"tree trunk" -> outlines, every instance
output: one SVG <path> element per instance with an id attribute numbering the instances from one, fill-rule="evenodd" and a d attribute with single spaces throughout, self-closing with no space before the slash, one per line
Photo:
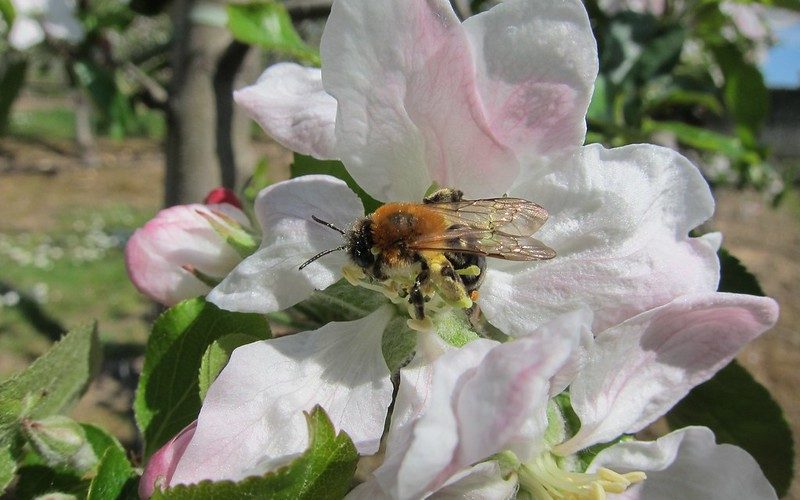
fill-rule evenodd
<path id="1" fill-rule="evenodd" d="M 201 201 L 210 190 L 221 185 L 233 188 L 237 182 L 237 162 L 247 157 L 238 151 L 249 145 L 248 137 L 233 138 L 234 134 L 247 134 L 247 127 L 233 127 L 238 112 L 233 108 L 232 95 L 233 81 L 248 52 L 247 47 L 235 42 L 225 27 L 199 23 L 192 20 L 192 10 L 200 3 L 196 0 L 179 0 L 174 3 L 172 15 L 175 37 L 171 58 L 173 72 L 167 109 L 167 120 L 165 202 L 167 206 Z M 216 0 L 211 5 L 224 10 L 225 0 Z"/>

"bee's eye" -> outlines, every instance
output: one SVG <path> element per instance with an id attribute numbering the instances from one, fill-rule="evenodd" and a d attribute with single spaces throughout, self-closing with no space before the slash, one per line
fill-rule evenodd
<path id="1" fill-rule="evenodd" d="M 371 245 L 369 246 L 365 244 L 357 244 L 352 247 L 351 252 L 351 258 L 359 267 L 368 267 L 374 264 L 375 257 L 371 250 Z M 367 243 L 366 241 L 361 243 Z"/>

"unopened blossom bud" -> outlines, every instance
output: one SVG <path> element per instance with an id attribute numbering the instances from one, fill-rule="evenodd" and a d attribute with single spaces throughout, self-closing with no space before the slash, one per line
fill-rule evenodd
<path id="1" fill-rule="evenodd" d="M 22 424 L 23 433 L 30 444 L 50 467 L 68 467 L 82 473 L 87 471 L 97 464 L 98 459 L 88 441 L 84 430 L 77 422 L 65 416 L 56 415 L 37 420 L 25 420 Z"/>
<path id="2" fill-rule="evenodd" d="M 140 480 L 138 491 L 140 498 L 145 499 L 150 498 L 156 489 L 164 489 L 169 486 L 176 467 L 194 434 L 197 422 L 195 421 L 181 431 L 166 444 L 150 457 Z"/>
<path id="3" fill-rule="evenodd" d="M 226 276 L 244 257 L 256 249 L 258 245 L 257 239 L 251 232 L 248 218 L 241 210 L 229 202 L 207 205 L 195 204 L 174 206 L 164 209 L 132 235 L 125 248 L 126 267 L 131 280 L 138 290 L 160 303 L 169 306 L 186 299 L 206 294 L 212 286 Z"/>

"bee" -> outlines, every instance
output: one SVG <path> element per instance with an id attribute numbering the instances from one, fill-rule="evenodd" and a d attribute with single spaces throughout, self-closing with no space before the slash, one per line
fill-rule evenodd
<path id="1" fill-rule="evenodd" d="M 541 205 L 522 199 L 508 197 L 471 200 L 463 200 L 463 191 L 445 187 L 424 198 L 422 203 L 387 203 L 368 216 L 358 219 L 345 231 L 313 215 L 313 220 L 342 234 L 345 243 L 341 246 L 321 252 L 303 263 L 299 269 L 332 252 L 344 250 L 355 265 L 371 280 L 383 282 L 411 273 L 413 280 L 398 293 L 402 297 L 406 297 L 418 320 L 425 319 L 425 304 L 437 290 L 447 302 L 469 308 L 478 297 L 478 290 L 484 278 L 487 257 L 516 261 L 531 261 L 551 259 L 556 256 L 556 251 L 531 236 L 547 221 L 548 213 Z"/>

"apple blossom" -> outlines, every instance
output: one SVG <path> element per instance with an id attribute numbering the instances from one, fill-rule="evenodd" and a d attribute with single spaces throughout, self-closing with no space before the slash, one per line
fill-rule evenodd
<path id="1" fill-rule="evenodd" d="M 208 205 L 196 204 L 173 206 L 160 211 L 156 217 L 134 232 L 125 247 L 125 261 L 130 279 L 139 291 L 165 305 L 172 305 L 182 300 L 204 294 L 242 260 L 243 254 L 247 254 L 257 244 L 249 232 L 250 224 L 248 218 L 240 209 L 229 203 L 213 203 Z"/>
<path id="2" fill-rule="evenodd" d="M 26 50 L 42 42 L 48 37 L 55 40 L 65 41 L 71 44 L 76 44 L 82 41 L 85 35 L 83 27 L 75 16 L 76 6 L 74 0 L 11 0 L 16 14 L 15 20 L 8 35 L 8 40 L 11 46 L 19 50 Z"/>
<path id="3" fill-rule="evenodd" d="M 593 445 L 612 441 L 622 434 L 637 432 L 667 411 L 694 386 L 706 380 L 729 362 L 741 347 L 775 323 L 778 308 L 772 299 L 717 293 L 682 297 L 668 304 L 639 315 L 598 334 L 594 339 L 587 333 L 591 320 L 586 311 L 566 315 L 527 336 L 502 345 L 483 339 L 427 362 L 422 358 L 401 370 L 401 383 L 388 436 L 384 463 L 374 471 L 372 479 L 352 491 L 351 498 L 419 498 L 451 488 L 453 478 L 470 487 L 460 493 L 492 487 L 499 493 L 485 498 L 508 498 L 509 488 L 496 488 L 500 479 L 516 478 L 518 487 L 536 498 L 604 498 L 604 493 L 625 493 L 624 498 L 775 498 L 775 493 L 752 458 L 736 446 L 714 444 L 713 433 L 703 428 L 681 429 L 653 443 L 623 441 L 605 448 L 584 472 L 579 467 L 576 453 Z M 556 380 L 565 370 L 574 374 L 568 395 L 581 426 L 572 436 L 564 418 L 547 397 L 561 390 Z M 464 481 L 475 472 L 471 467 L 487 460 L 496 462 L 495 475 Z M 579 370 L 570 369 L 565 354 L 579 358 Z M 572 345 L 572 349 L 558 350 L 557 344 Z M 552 365 L 539 364 L 542 356 Z"/>
<path id="4" fill-rule="evenodd" d="M 467 198 L 496 197 L 507 194 L 539 203 L 550 212 L 550 219 L 536 236 L 559 253 L 552 261 L 512 263 L 493 259 L 488 267 L 478 303 L 490 322 L 513 336 L 586 302 L 595 312 L 596 329 L 607 327 L 682 294 L 715 290 L 719 277 L 714 237 L 688 238 L 688 232 L 713 214 L 713 197 L 697 168 L 671 150 L 644 145 L 608 150 L 596 145 L 584 147 L 585 115 L 597 70 L 596 47 L 584 7 L 576 0 L 554 2 L 509 0 L 460 24 L 447 1 L 410 1 L 400 9 L 391 1 L 336 0 L 323 37 L 321 71 L 283 62 L 266 70 L 257 84 L 237 92 L 235 97 L 272 136 L 290 148 L 322 158 L 340 158 L 354 179 L 372 196 L 383 201 L 419 201 L 432 184 L 463 189 Z M 224 309 L 264 313 L 285 309 L 339 280 L 346 255 L 329 254 L 299 271 L 298 266 L 317 253 L 341 246 L 341 235 L 311 220 L 314 215 L 345 229 L 364 212 L 356 196 L 335 179 L 317 176 L 273 185 L 261 193 L 254 208 L 265 235 L 260 249 L 238 266 L 211 293 L 208 299 Z"/>

